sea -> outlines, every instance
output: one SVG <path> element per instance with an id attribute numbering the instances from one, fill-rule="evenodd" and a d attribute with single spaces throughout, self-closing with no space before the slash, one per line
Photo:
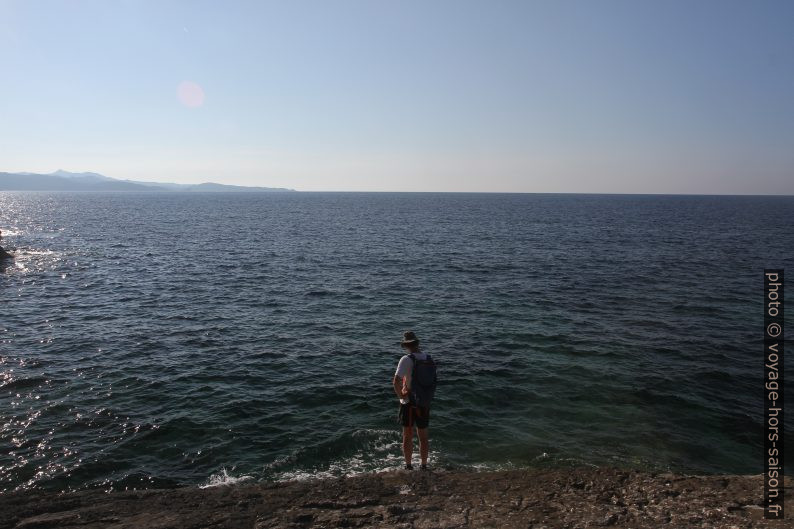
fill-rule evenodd
<path id="1" fill-rule="evenodd" d="M 655 471 L 756 474 L 763 472 L 763 269 L 794 269 L 794 197 L 564 194 L 302 192 L 265 193 L 4 193 L 0 193 L 0 243 L 17 257 L 0 265 L 0 493 L 16 490 L 138 489 L 343 476 L 402 467 L 398 402 L 391 386 L 403 331 L 412 330 L 437 363 L 439 382 L 430 416 L 430 466 L 439 470 L 475 470 L 537 467 L 614 466 Z M 787 418 L 787 462 L 794 462 L 794 428 Z"/>

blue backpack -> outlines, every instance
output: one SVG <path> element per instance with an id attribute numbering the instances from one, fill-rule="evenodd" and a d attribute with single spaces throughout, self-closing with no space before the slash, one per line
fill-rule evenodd
<path id="1" fill-rule="evenodd" d="M 410 401 L 414 406 L 423 407 L 429 407 L 434 395 L 437 384 L 436 364 L 428 353 L 425 360 L 418 360 L 412 352 L 409 356 L 413 362 L 410 397 Z"/>

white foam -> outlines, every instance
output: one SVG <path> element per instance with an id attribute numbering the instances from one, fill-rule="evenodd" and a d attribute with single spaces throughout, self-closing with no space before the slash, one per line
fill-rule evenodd
<path id="1" fill-rule="evenodd" d="M 391 430 L 361 429 L 351 434 L 354 439 L 364 437 L 375 437 L 352 455 L 346 458 L 341 458 L 330 462 L 325 469 L 306 469 L 278 472 L 274 477 L 276 481 L 284 481 L 316 479 L 339 477 L 349 477 L 362 474 L 383 472 L 403 467 L 403 457 L 401 449 L 402 442 L 399 433 Z M 285 461 L 294 461 L 295 457 L 285 458 Z"/>
<path id="2" fill-rule="evenodd" d="M 50 250 L 22 250 L 18 255 L 40 256 L 44 256 L 53 255 L 59 254 L 60 253 Z"/>
<path id="3" fill-rule="evenodd" d="M 465 467 L 479 472 L 482 471 L 497 471 L 514 470 L 521 467 L 514 464 L 512 461 L 509 460 L 505 462 L 485 462 L 475 463 L 464 465 Z"/>
<path id="4" fill-rule="evenodd" d="M 63 260 L 63 253 L 59 251 L 35 249 L 29 248 L 5 248 L 13 254 L 13 268 L 22 273 L 26 273 L 38 270 L 42 271 L 45 267 L 49 267 Z"/>
<path id="5" fill-rule="evenodd" d="M 219 473 L 211 475 L 206 483 L 202 485 L 199 485 L 199 488 L 206 488 L 225 485 L 232 485 L 246 480 L 253 479 L 253 476 L 248 475 L 238 476 L 236 477 L 229 474 L 225 467 Z"/>

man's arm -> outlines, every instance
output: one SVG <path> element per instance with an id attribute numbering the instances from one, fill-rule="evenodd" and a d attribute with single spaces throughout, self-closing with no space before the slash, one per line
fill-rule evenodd
<path id="1" fill-rule="evenodd" d="M 411 358 L 406 355 L 401 358 L 398 364 L 393 380 L 393 387 L 396 395 L 400 398 L 407 398 L 409 394 L 407 387 L 408 376 L 410 375 L 409 363 Z"/>
<path id="2" fill-rule="evenodd" d="M 395 393 L 399 398 L 404 398 L 408 396 L 408 392 L 403 390 L 405 383 L 405 377 L 401 377 L 395 374 L 393 378 L 393 386 Z"/>

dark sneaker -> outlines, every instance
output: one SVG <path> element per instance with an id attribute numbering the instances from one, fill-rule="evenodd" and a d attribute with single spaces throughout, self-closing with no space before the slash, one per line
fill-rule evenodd
<path id="1" fill-rule="evenodd" d="M 422 464 L 420 467 L 420 470 L 424 471 L 428 471 L 429 470 L 427 465 L 426 464 Z"/>
<path id="2" fill-rule="evenodd" d="M 413 470 L 413 466 L 410 464 L 406 464 L 405 467 L 406 470 Z"/>

